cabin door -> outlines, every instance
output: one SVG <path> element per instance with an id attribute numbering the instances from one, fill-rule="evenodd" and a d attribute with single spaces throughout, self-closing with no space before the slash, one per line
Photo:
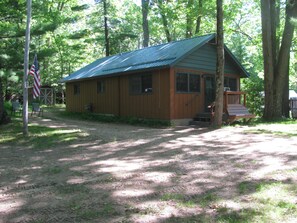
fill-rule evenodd
<path id="1" fill-rule="evenodd" d="M 215 101 L 215 78 L 211 76 L 205 76 L 204 81 L 205 79 L 205 87 L 204 105 L 205 111 L 209 112 L 209 108 L 208 107 L 211 103 Z"/>

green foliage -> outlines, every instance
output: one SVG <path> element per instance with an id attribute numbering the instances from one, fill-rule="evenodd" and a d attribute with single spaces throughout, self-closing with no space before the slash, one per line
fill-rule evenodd
<path id="1" fill-rule="evenodd" d="M 7 111 L 11 111 L 12 109 L 12 104 L 9 102 L 4 102 L 4 109 Z"/>
<path id="2" fill-rule="evenodd" d="M 65 88 L 59 81 L 82 66 L 104 56 L 104 31 L 103 6 L 102 1 L 91 2 L 87 4 L 80 0 L 58 1 L 45 0 L 43 1 L 33 1 L 30 58 L 30 66 L 36 51 L 39 59 L 42 85 L 55 85 L 59 91 Z M 224 21 L 225 31 L 225 43 L 237 57 L 252 76 L 242 81 L 243 90 L 248 92 L 248 106 L 252 112 L 262 117 L 263 103 L 263 68 L 260 9 L 259 1 L 247 2 L 235 0 L 230 4 L 226 3 L 224 7 L 225 15 Z M 167 21 L 167 29 L 171 40 L 183 39 L 186 35 L 186 30 L 190 30 L 192 36 L 216 32 L 216 1 L 194 0 L 192 5 L 189 1 L 173 1 L 155 0 L 150 2 L 148 15 L 150 35 L 150 45 L 167 42 L 164 20 Z M 26 1 L 22 0 L 16 1 L 2 0 L 0 4 L 0 71 L 5 73 L 3 84 L 4 95 L 10 93 L 20 93 L 22 88 L 23 64 L 23 54 L 26 14 Z M 107 16 L 110 45 L 110 53 L 114 54 L 138 49 L 141 45 L 142 39 L 142 19 L 141 6 L 130 0 L 119 1 L 115 0 L 109 0 Z M 290 88 L 297 90 L 297 61 L 296 53 L 297 41 L 295 37 L 292 44 L 290 72 Z M 200 31 L 196 33 L 198 17 L 201 17 Z M 284 8 L 282 3 L 281 16 L 284 16 Z M 283 20 L 279 32 L 284 28 Z"/>
<path id="3" fill-rule="evenodd" d="M 246 92 L 247 92 L 247 106 L 250 110 L 251 113 L 255 114 L 260 117 L 262 117 L 263 113 L 264 103 L 264 93 L 263 79 L 259 78 L 257 75 L 251 74 L 250 78 L 247 78 L 242 81 L 242 90 Z"/>

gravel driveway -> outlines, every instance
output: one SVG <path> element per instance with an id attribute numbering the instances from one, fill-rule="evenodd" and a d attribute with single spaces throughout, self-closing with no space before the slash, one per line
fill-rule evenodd
<path id="1" fill-rule="evenodd" d="M 243 182 L 255 182 L 261 180 L 287 180 L 287 175 L 280 179 L 272 179 L 271 174 L 276 171 L 290 170 L 297 167 L 297 137 L 279 136 L 271 134 L 259 134 L 259 127 L 226 127 L 218 130 L 194 127 L 178 127 L 162 129 L 158 129 L 118 124 L 106 124 L 64 119 L 35 118 L 30 122 L 54 128 L 67 129 L 80 129 L 86 136 L 65 147 L 58 147 L 47 150 L 39 150 L 33 151 L 28 148 L 2 148 L 2 153 L 0 161 L 1 170 L 6 169 L 0 184 L 0 222 L 138 222 L 187 222 L 214 221 L 218 209 L 222 206 L 236 210 L 241 208 L 248 195 L 239 193 L 238 186 Z M 47 174 L 44 169 L 53 170 L 58 169 L 57 173 Z M 296 175 L 289 180 L 296 182 Z M 193 217 L 200 220 L 192 221 Z"/>

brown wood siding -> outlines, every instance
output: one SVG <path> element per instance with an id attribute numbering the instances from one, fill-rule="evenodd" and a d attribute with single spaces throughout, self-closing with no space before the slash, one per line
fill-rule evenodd
<path id="1" fill-rule="evenodd" d="M 74 112 L 85 112 L 85 105 L 91 103 L 93 104 L 95 114 L 96 113 L 111 114 L 123 116 L 160 119 L 166 120 L 173 119 L 179 119 L 192 118 L 198 113 L 204 111 L 204 80 L 203 75 L 208 74 L 208 73 L 191 69 L 176 68 L 164 69 L 152 71 L 153 87 L 153 93 L 134 95 L 129 92 L 129 78 L 133 75 L 141 74 L 141 73 L 96 79 L 87 80 L 76 82 L 71 82 L 66 84 L 66 95 L 67 111 Z M 200 74 L 200 93 L 177 93 L 175 87 L 175 76 L 177 72 L 184 72 L 196 74 Z M 102 93 L 97 93 L 97 80 L 103 80 L 105 84 L 105 91 Z M 80 95 L 74 95 L 74 84 L 80 84 Z M 239 91 L 239 76 L 235 75 L 225 74 L 225 76 L 237 78 L 238 89 Z"/>
<path id="2" fill-rule="evenodd" d="M 121 94 L 120 104 L 121 116 L 128 116 L 146 118 L 160 119 L 169 120 L 169 69 L 164 69 L 162 70 L 158 70 L 152 71 L 152 93 L 140 94 L 134 95 L 130 93 L 129 88 L 129 80 L 131 77 L 131 75 L 137 75 L 139 74 L 134 74 L 122 76 L 121 79 L 120 96 Z"/>
<path id="3" fill-rule="evenodd" d="M 98 113 L 109 114 L 119 115 L 119 81 L 117 77 L 108 77 L 110 78 L 105 78 L 93 80 L 93 89 L 95 89 L 94 95 L 96 96 L 94 102 L 94 112 Z M 104 91 L 101 93 L 97 93 L 97 81 L 100 81 L 98 80 L 103 81 L 104 85 Z"/>
<path id="4" fill-rule="evenodd" d="M 95 113 L 111 114 L 123 116 L 169 120 L 170 119 L 169 88 L 169 69 L 158 70 L 152 71 L 153 87 L 152 93 L 134 95 L 129 92 L 129 78 L 133 75 L 137 75 L 141 73 L 105 78 L 88 80 L 77 82 L 71 82 L 66 84 L 67 104 L 67 111 L 74 112 L 85 112 L 85 105 L 92 103 L 93 107 Z M 97 80 L 103 80 L 105 84 L 105 91 L 102 93 L 97 93 Z M 74 95 L 74 84 L 80 84 L 80 95 Z"/>
<path id="5" fill-rule="evenodd" d="M 176 70 L 175 68 L 171 75 L 173 76 L 174 84 L 173 82 L 174 91 L 174 95 L 173 99 L 174 103 L 174 114 L 172 119 L 183 119 L 192 118 L 198 113 L 203 111 L 204 107 L 203 108 L 204 102 L 204 87 L 202 75 L 203 73 L 199 71 L 195 70 L 187 69 L 183 69 L 177 68 Z M 194 93 L 180 93 L 176 92 L 176 82 L 175 78 L 176 74 L 180 72 L 198 74 L 200 75 L 200 92 Z"/>
<path id="6" fill-rule="evenodd" d="M 67 83 L 66 88 L 66 105 L 67 111 L 74 112 L 85 112 L 85 105 L 92 103 L 93 105 L 94 112 L 97 113 L 111 114 L 118 115 L 119 108 L 118 91 L 118 77 L 111 77 L 109 78 L 95 79 L 77 82 Z M 97 83 L 98 79 L 104 81 L 105 85 L 105 91 L 102 93 L 97 93 Z M 76 84 L 80 85 L 80 95 L 74 95 L 74 85 Z"/>
<path id="7" fill-rule="evenodd" d="M 174 91 L 173 92 L 172 102 L 173 108 L 172 115 L 171 119 L 183 119 L 192 118 L 198 113 L 204 112 L 204 98 L 205 96 L 204 75 L 213 75 L 214 77 L 214 74 L 210 74 L 204 71 L 200 71 L 191 69 L 175 68 L 176 69 L 172 69 L 171 76 L 173 80 L 171 83 L 173 86 Z M 176 73 L 180 73 L 178 72 L 185 73 L 200 74 L 200 92 L 198 93 L 180 93 L 176 92 L 175 86 L 176 84 L 175 79 Z M 239 75 L 227 74 L 224 75 L 227 77 L 237 78 L 237 87 L 239 91 L 239 84 L 240 80 Z"/>

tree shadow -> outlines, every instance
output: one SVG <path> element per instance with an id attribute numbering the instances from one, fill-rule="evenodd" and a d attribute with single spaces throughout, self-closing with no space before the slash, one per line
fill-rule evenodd
<path id="1" fill-rule="evenodd" d="M 270 166 L 262 161 L 269 157 L 280 157 L 281 164 L 291 166 L 296 162 L 296 154 L 261 151 L 257 146 L 263 144 L 263 139 L 240 133 L 236 133 L 237 138 L 228 139 L 229 134 L 223 130 L 187 128 L 156 129 L 119 125 L 96 124 L 92 123 L 85 126 L 79 121 L 64 123 L 59 120 L 50 121 L 51 128 L 68 129 L 83 129 L 87 134 L 64 144 L 58 136 L 56 145 L 45 150 L 41 149 L 37 150 L 27 145 L 12 146 L 6 142 L 0 161 L 1 181 L 0 185 L 1 201 L 0 217 L 5 222 L 207 222 L 220 221 L 233 222 L 237 219 L 252 220 L 253 216 L 261 214 L 247 208 L 236 210 L 222 207 L 214 208 L 219 202 L 226 200 L 235 200 L 247 195 L 253 194 L 257 189 L 257 181 L 251 178 L 255 172 Z M 47 137 L 41 135 L 39 141 L 46 141 Z M 37 123 L 42 124 L 47 123 L 38 118 Z M 266 136 L 265 140 L 274 140 Z"/>

